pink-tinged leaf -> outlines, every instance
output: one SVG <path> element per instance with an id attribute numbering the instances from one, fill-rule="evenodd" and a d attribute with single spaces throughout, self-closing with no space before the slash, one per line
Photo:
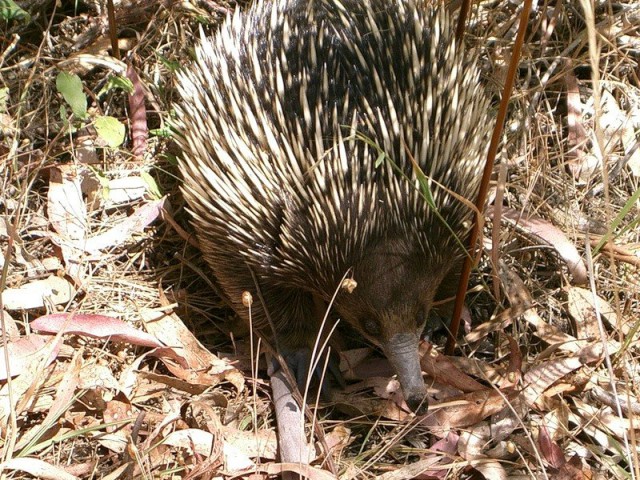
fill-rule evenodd
<path id="1" fill-rule="evenodd" d="M 539 432 L 538 443 L 540 447 L 540 451 L 544 459 L 554 468 L 558 469 L 562 467 L 566 462 L 562 448 L 552 440 L 544 423 L 540 428 Z"/>
<path id="2" fill-rule="evenodd" d="M 128 65 L 126 77 L 133 83 L 133 92 L 129 96 L 129 105 L 131 128 L 131 134 L 133 143 L 132 150 L 133 155 L 137 158 L 141 158 L 146 150 L 148 135 L 147 113 L 145 105 L 145 90 L 137 73 L 131 65 Z"/>
<path id="3" fill-rule="evenodd" d="M 129 239 L 132 234 L 140 233 L 150 224 L 159 217 L 161 211 L 164 204 L 164 199 L 154 201 L 150 202 L 137 209 L 134 213 L 105 232 L 88 239 L 86 243 L 85 250 L 91 253 L 98 253 L 100 250 L 114 247 L 123 243 Z"/>
<path id="4" fill-rule="evenodd" d="M 573 277 L 574 281 L 579 284 L 585 284 L 588 280 L 587 269 L 579 253 L 573 244 L 562 231 L 545 220 L 536 216 L 525 217 L 515 210 L 508 208 L 503 208 L 502 219 L 513 225 L 519 231 L 530 238 L 535 238 L 547 245 L 553 247 L 565 263 Z M 490 207 L 487 211 L 489 216 L 492 216 L 492 210 Z"/>
<path id="5" fill-rule="evenodd" d="M 31 329 L 56 334 L 60 332 L 68 334 L 86 335 L 95 338 L 101 338 L 154 348 L 164 347 L 156 338 L 149 334 L 135 328 L 128 323 L 118 319 L 104 315 L 60 313 L 42 316 L 31 322 Z"/>
<path id="6" fill-rule="evenodd" d="M 433 444 L 429 449 L 432 452 L 440 452 L 445 453 L 452 456 L 457 452 L 458 447 L 458 443 L 460 439 L 459 435 L 453 432 L 448 432 L 446 436 Z"/>
<path id="7" fill-rule="evenodd" d="M 6 346 L 9 362 L 8 367 L 5 362 L 5 346 L 0 347 L 0 381 L 6 380 L 8 375 L 12 377 L 20 375 L 32 365 L 36 362 L 40 363 L 43 349 L 50 349 L 51 353 L 45 366 L 50 364 L 56 357 L 59 351 L 60 345 L 60 340 L 55 340 L 55 345 L 51 345 L 46 342 L 52 338 L 34 334 L 9 342 Z"/>

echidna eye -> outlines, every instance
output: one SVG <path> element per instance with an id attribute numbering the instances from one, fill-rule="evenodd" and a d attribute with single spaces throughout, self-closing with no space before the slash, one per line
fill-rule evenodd
<path id="1" fill-rule="evenodd" d="M 379 323 L 374 319 L 368 318 L 362 322 L 362 326 L 367 334 L 375 336 L 380 335 L 381 332 Z"/>

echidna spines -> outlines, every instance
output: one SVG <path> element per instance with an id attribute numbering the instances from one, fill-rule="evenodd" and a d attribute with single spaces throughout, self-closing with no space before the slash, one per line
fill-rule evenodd
<path id="1" fill-rule="evenodd" d="M 474 62 L 466 58 L 454 38 L 452 24 L 444 8 L 432 8 L 418 1 L 277 0 L 257 3 L 227 20 L 213 37 L 202 39 L 193 65 L 180 73 L 176 130 L 183 153 L 184 190 L 205 257 L 237 312 L 245 316 L 240 295 L 255 288 L 252 273 L 257 277 L 281 343 L 292 348 L 306 344 L 313 333 L 312 295 L 328 300 L 349 270 L 359 284 L 354 293 L 338 295 L 336 312 L 393 357 L 393 350 L 417 350 L 390 341 L 395 335 L 417 342 L 418 331 L 440 283 L 461 253 L 458 240 L 466 237 L 471 210 L 447 191 L 472 199 L 478 188 L 480 164 L 488 134 L 487 105 Z M 416 170 L 426 174 L 439 216 L 426 204 Z M 253 320 L 265 329 L 264 313 L 258 305 Z M 414 360 L 412 388 L 417 384 Z M 375 167 L 383 151 L 385 160 Z"/>

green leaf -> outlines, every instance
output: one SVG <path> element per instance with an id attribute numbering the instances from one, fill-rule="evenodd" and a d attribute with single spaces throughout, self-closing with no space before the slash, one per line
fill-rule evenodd
<path id="1" fill-rule="evenodd" d="M 56 87 L 59 93 L 61 93 L 66 102 L 70 106 L 73 113 L 78 119 L 85 119 L 87 115 L 87 99 L 83 91 L 82 83 L 80 77 L 77 75 L 64 72 L 60 72 L 56 79 Z"/>
<path id="2" fill-rule="evenodd" d="M 30 20 L 30 14 L 26 11 L 21 8 L 12 0 L 0 0 L 0 19 L 7 21 L 14 20 L 24 20 L 27 24 Z"/>
<path id="3" fill-rule="evenodd" d="M 143 171 L 140 175 L 143 180 L 147 186 L 147 190 L 153 195 L 154 199 L 159 199 L 163 196 L 158 185 L 153 176 L 152 176 L 147 172 Z"/>
<path id="4" fill-rule="evenodd" d="M 108 78 L 108 80 L 105 85 L 98 94 L 98 97 L 102 97 L 105 94 L 115 90 L 121 90 L 128 94 L 132 94 L 134 89 L 132 81 L 128 79 L 129 78 L 113 75 Z"/>
<path id="5" fill-rule="evenodd" d="M 123 143 L 125 134 L 125 126 L 114 117 L 106 116 L 101 116 L 95 119 L 95 127 L 99 137 L 105 141 L 109 147 L 115 148 L 119 146 Z"/>
<path id="6" fill-rule="evenodd" d="M 162 55 L 158 54 L 158 58 L 162 64 L 164 66 L 171 72 L 175 72 L 179 70 L 181 67 L 180 63 L 176 61 L 172 61 L 167 59 L 167 58 Z"/>

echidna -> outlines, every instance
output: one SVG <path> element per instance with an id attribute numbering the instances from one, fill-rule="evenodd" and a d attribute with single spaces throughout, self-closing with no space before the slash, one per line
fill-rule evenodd
<path id="1" fill-rule="evenodd" d="M 202 251 L 228 301 L 241 316 L 248 318 L 248 310 L 242 303 L 243 291 L 260 292 L 265 304 L 253 301 L 253 324 L 265 332 L 271 331 L 263 306 L 272 319 L 278 344 L 287 352 L 310 346 L 318 334 L 314 300 L 330 301 L 346 274 L 358 284 L 351 293 L 341 289 L 333 304 L 338 316 L 383 350 L 397 372 L 408 406 L 424 410 L 426 390 L 419 363 L 418 343 L 439 286 L 463 253 L 462 245 L 468 235 L 472 211 L 459 197 L 475 198 L 489 130 L 488 104 L 474 60 L 464 55 L 445 7 L 433 7 L 419 0 L 259 0 L 246 11 L 229 17 L 214 36 L 202 39 L 195 51 L 195 62 L 178 75 L 177 140 L 183 152 L 180 168 L 184 177 L 183 189 Z"/>

